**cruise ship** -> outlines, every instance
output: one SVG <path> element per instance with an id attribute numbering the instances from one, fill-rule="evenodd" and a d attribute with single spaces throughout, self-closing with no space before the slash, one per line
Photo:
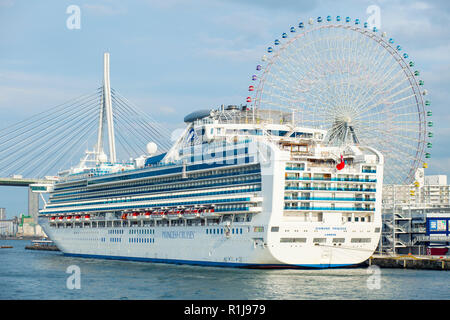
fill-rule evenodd
<path id="1" fill-rule="evenodd" d="M 330 133 L 324 130 L 297 126 L 293 113 L 273 110 L 258 110 L 232 105 L 194 112 L 183 118 L 187 127 L 167 152 L 158 153 L 154 143 L 148 143 L 148 154 L 129 163 L 112 161 L 102 152 L 91 165 L 88 161 L 61 173 L 49 190 L 49 198 L 39 215 L 39 222 L 45 232 L 65 255 L 80 257 L 129 260 L 168 263 L 257 268 L 323 268 L 352 266 L 363 262 L 372 255 L 378 244 L 381 232 L 381 197 L 383 174 L 383 155 L 371 146 L 361 145 L 349 126 L 343 134 Z"/>

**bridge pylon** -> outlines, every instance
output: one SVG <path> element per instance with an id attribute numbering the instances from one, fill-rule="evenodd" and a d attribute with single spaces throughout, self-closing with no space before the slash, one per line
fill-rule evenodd
<path id="1" fill-rule="evenodd" d="M 109 160 L 112 164 L 116 162 L 116 151 L 115 144 L 114 125 L 111 92 L 110 78 L 109 57 L 109 53 L 105 52 L 104 55 L 104 71 L 102 93 L 102 102 L 100 107 L 99 120 L 98 134 L 96 150 L 96 160 L 99 161 L 100 159 L 100 155 L 104 154 L 103 147 L 103 137 L 104 125 L 107 125 L 108 138 L 109 146 Z"/>
<path id="2" fill-rule="evenodd" d="M 32 191 L 31 185 L 29 188 L 28 186 L 28 215 L 33 217 L 34 223 L 38 224 L 39 206 L 39 194 Z"/>

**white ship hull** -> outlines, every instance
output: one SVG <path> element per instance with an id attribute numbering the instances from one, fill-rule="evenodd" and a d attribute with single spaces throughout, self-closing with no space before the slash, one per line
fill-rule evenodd
<path id="1" fill-rule="evenodd" d="M 97 229 L 79 228 L 62 228 L 58 229 L 50 228 L 47 221 L 40 223 L 46 232 L 64 254 L 71 256 L 170 263 L 240 267 L 299 267 L 322 268 L 351 266 L 362 262 L 368 259 L 374 251 L 379 240 L 379 233 L 375 233 L 373 227 L 360 228 L 356 227 L 338 231 L 334 231 L 332 226 L 326 231 L 323 226 L 312 227 L 311 225 L 291 224 L 285 226 L 293 231 L 282 232 L 275 236 L 253 232 L 247 224 L 233 226 L 237 230 L 238 234 L 232 234 L 228 237 L 220 232 L 225 228 L 216 225 L 180 228 L 167 227 L 149 228 L 101 228 Z M 315 246 L 312 242 L 314 237 L 325 237 L 331 240 L 330 233 L 339 238 L 347 238 L 347 243 L 351 243 L 351 238 L 355 233 L 373 237 L 373 241 L 369 244 L 363 244 L 356 246 L 333 246 L 330 240 L 329 246 Z M 285 243 L 280 243 L 279 238 L 292 236 L 297 229 L 302 230 L 302 235 L 311 241 L 307 244 Z M 255 237 L 268 239 L 267 243 L 255 241 Z M 216 230 L 216 234 L 206 234 L 205 229 Z M 305 228 L 310 228 L 309 232 L 303 232 Z M 124 234 L 115 234 L 121 230 Z M 238 233 L 242 228 L 242 234 Z"/>

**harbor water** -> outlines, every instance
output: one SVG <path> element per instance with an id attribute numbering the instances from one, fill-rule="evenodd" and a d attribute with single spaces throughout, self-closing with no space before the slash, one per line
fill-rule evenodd
<path id="1" fill-rule="evenodd" d="M 406 300 L 417 299 L 446 300 L 450 298 L 450 273 L 446 271 L 432 270 L 384 269 L 353 268 L 314 270 L 284 269 L 280 270 L 243 269 L 179 265 L 66 257 L 61 252 L 49 251 L 25 250 L 25 246 L 30 245 L 30 240 L 0 240 L 0 245 L 10 245 L 14 248 L 0 249 L 0 299 L 37 299 L 79 300 L 98 299 L 202 300 L 285 300 L 316 299 L 339 300 L 343 299 L 374 300 Z M 75 274 L 72 270 L 78 270 L 78 287 L 73 285 L 72 279 Z"/>

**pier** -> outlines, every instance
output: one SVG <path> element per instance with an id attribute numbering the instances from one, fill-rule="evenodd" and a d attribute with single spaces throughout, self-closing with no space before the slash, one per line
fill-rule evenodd
<path id="1" fill-rule="evenodd" d="M 381 268 L 398 268 L 411 269 L 434 270 L 450 270 L 450 256 L 424 256 L 402 255 L 397 256 L 381 255 L 373 255 L 364 263 L 369 266 L 375 265 Z"/>

